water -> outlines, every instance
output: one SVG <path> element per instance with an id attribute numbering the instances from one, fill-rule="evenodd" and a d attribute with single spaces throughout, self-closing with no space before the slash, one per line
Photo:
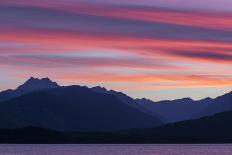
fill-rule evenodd
<path id="1" fill-rule="evenodd" d="M 232 145 L 0 145 L 0 155 L 232 155 Z"/>

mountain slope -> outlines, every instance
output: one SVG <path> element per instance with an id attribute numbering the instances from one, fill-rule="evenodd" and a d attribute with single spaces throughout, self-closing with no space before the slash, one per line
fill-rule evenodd
<path id="1" fill-rule="evenodd" d="M 212 104 L 211 104 L 198 113 L 196 115 L 195 113 L 195 118 L 198 118 L 203 116 L 207 116 L 222 112 L 228 111 L 232 111 L 232 92 L 230 92 L 224 95 L 220 96 L 213 100 Z"/>
<path id="2" fill-rule="evenodd" d="M 232 112 L 222 112 L 224 113 L 220 113 L 213 116 L 205 117 L 200 119 L 185 121 L 167 125 L 160 127 L 156 128 L 144 129 L 125 132 L 124 135 L 131 137 L 137 137 L 141 142 L 162 143 L 223 143 L 232 142 Z"/>
<path id="3" fill-rule="evenodd" d="M 29 80 L 28 80 L 23 84 L 18 87 L 14 90 L 8 90 L 1 92 L 0 93 L 0 102 L 1 102 L 17 97 L 21 95 L 35 91 L 50 89 L 57 88 L 60 86 L 55 82 L 53 82 L 48 78 L 44 78 L 40 79 L 31 77 Z"/>
<path id="4" fill-rule="evenodd" d="M 98 93 L 105 94 L 110 94 L 116 97 L 121 101 L 126 104 L 139 110 L 142 112 L 147 113 L 145 114 L 151 115 L 159 119 L 160 120 L 164 121 L 162 122 L 167 122 L 167 119 L 164 117 L 163 117 L 156 112 L 144 107 L 143 105 L 138 104 L 138 102 L 134 99 L 127 95 L 121 92 L 119 92 L 112 90 L 107 90 L 107 89 L 103 87 L 99 87 L 100 86 L 96 87 L 93 87 L 92 90 Z"/>
<path id="5" fill-rule="evenodd" d="M 47 128 L 58 130 L 75 131 L 110 131 L 137 128 L 142 128 L 162 125 L 161 121 L 134 108 L 122 102 L 114 96 L 109 94 L 103 94 L 97 93 L 86 87 L 74 86 L 68 87 L 61 87 L 53 89 L 33 92 L 1 103 L 0 106 L 0 122 L 1 120 L 0 128 L 20 128 L 28 126 Z"/>
<path id="6" fill-rule="evenodd" d="M 158 102 L 154 102 L 150 100 L 146 99 L 137 99 L 138 104 L 145 107 L 145 108 L 166 118 L 167 122 L 176 122 L 196 118 L 195 114 L 198 113 L 204 109 L 208 106 L 213 102 L 213 99 L 209 98 L 203 99 L 204 100 L 195 101 L 190 98 L 182 98 L 184 99 L 180 99 L 171 101 L 167 100 Z M 200 115 L 203 116 L 207 116 L 205 115 Z"/>

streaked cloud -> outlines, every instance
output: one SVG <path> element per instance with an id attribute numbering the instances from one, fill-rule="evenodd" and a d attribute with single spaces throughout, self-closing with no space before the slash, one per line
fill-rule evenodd
<path id="1" fill-rule="evenodd" d="M 70 83 L 72 79 L 85 84 L 99 84 L 115 88 L 115 83 L 119 86 L 118 90 L 125 90 L 130 93 L 131 90 L 136 90 L 142 93 L 149 91 L 160 89 L 198 88 L 219 87 L 227 87 L 232 85 L 232 71 L 228 70 L 232 65 L 232 12 L 229 12 L 226 4 L 231 3 L 223 0 L 225 6 L 215 11 L 213 10 L 214 6 L 209 7 L 204 4 L 209 4 L 208 0 L 203 0 L 202 4 L 205 9 L 197 9 L 195 3 L 192 8 L 185 2 L 181 0 L 175 3 L 167 0 L 163 1 L 135 1 L 133 5 L 130 1 L 116 1 L 112 0 L 107 2 L 98 0 L 79 1 L 70 0 L 66 1 L 62 0 L 43 0 L 39 2 L 34 0 L 26 0 L 18 1 L 14 0 L 8 1 L 0 1 L 0 67 L 4 68 L 4 72 L 11 75 L 15 71 L 14 76 L 24 78 L 31 74 L 40 76 L 45 75 L 53 77 L 65 83 Z M 194 2 L 190 0 L 188 3 L 193 4 Z M 168 7 L 163 7 L 165 3 Z"/>

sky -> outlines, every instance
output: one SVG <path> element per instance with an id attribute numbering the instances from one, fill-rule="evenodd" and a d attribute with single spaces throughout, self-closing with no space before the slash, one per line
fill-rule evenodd
<path id="1" fill-rule="evenodd" d="M 99 85 L 111 89 L 124 92 L 135 98 L 145 97 L 154 100 L 174 99 L 188 97 L 198 100 L 207 97 L 216 97 L 232 90 L 232 0 L 202 0 L 198 2 L 193 0 L 79 0 L 0 0 L 0 90 L 13 89 L 30 77 L 48 77 L 62 85 L 86 85 L 90 87 Z"/>

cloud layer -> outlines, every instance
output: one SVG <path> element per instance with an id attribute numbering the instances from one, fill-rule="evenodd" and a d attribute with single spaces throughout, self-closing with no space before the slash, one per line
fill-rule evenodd
<path id="1" fill-rule="evenodd" d="M 108 2 L 93 0 L 84 1 L 62 0 L 57 1 L 49 0 L 39 2 L 34 0 L 26 1 L 28 0 L 16 1 L 0 1 L 0 69 L 1 73 L 7 76 L 13 76 L 13 79 L 23 79 L 29 76 L 50 76 L 68 85 L 72 80 L 82 84 L 95 85 L 100 84 L 114 89 L 126 91 L 134 96 L 145 96 L 149 90 L 149 98 L 156 97 L 154 92 L 163 89 L 172 90 L 186 88 L 228 87 L 232 85 L 232 71 L 228 68 L 232 67 L 232 14 L 228 10 L 228 5 L 229 1 L 223 1 L 224 6 L 220 6 L 217 11 L 213 11 L 214 5 L 206 7 L 202 10 L 196 9 L 194 4 L 191 10 L 189 6 L 180 0 L 174 4 L 170 0 L 153 2 L 145 1 L 137 1 L 133 4 L 128 1 L 108 1 Z M 7 85 L 1 87 L 2 90 L 10 86 L 7 82 L 8 78 L 0 80 Z M 194 98 L 201 98 L 192 92 Z M 182 96 L 178 90 L 177 98 Z M 203 4 L 210 3 L 206 0 L 203 0 Z M 164 93 L 163 97 L 159 95 L 160 98 L 166 98 Z M 167 4 L 166 8 L 163 4 Z"/>

